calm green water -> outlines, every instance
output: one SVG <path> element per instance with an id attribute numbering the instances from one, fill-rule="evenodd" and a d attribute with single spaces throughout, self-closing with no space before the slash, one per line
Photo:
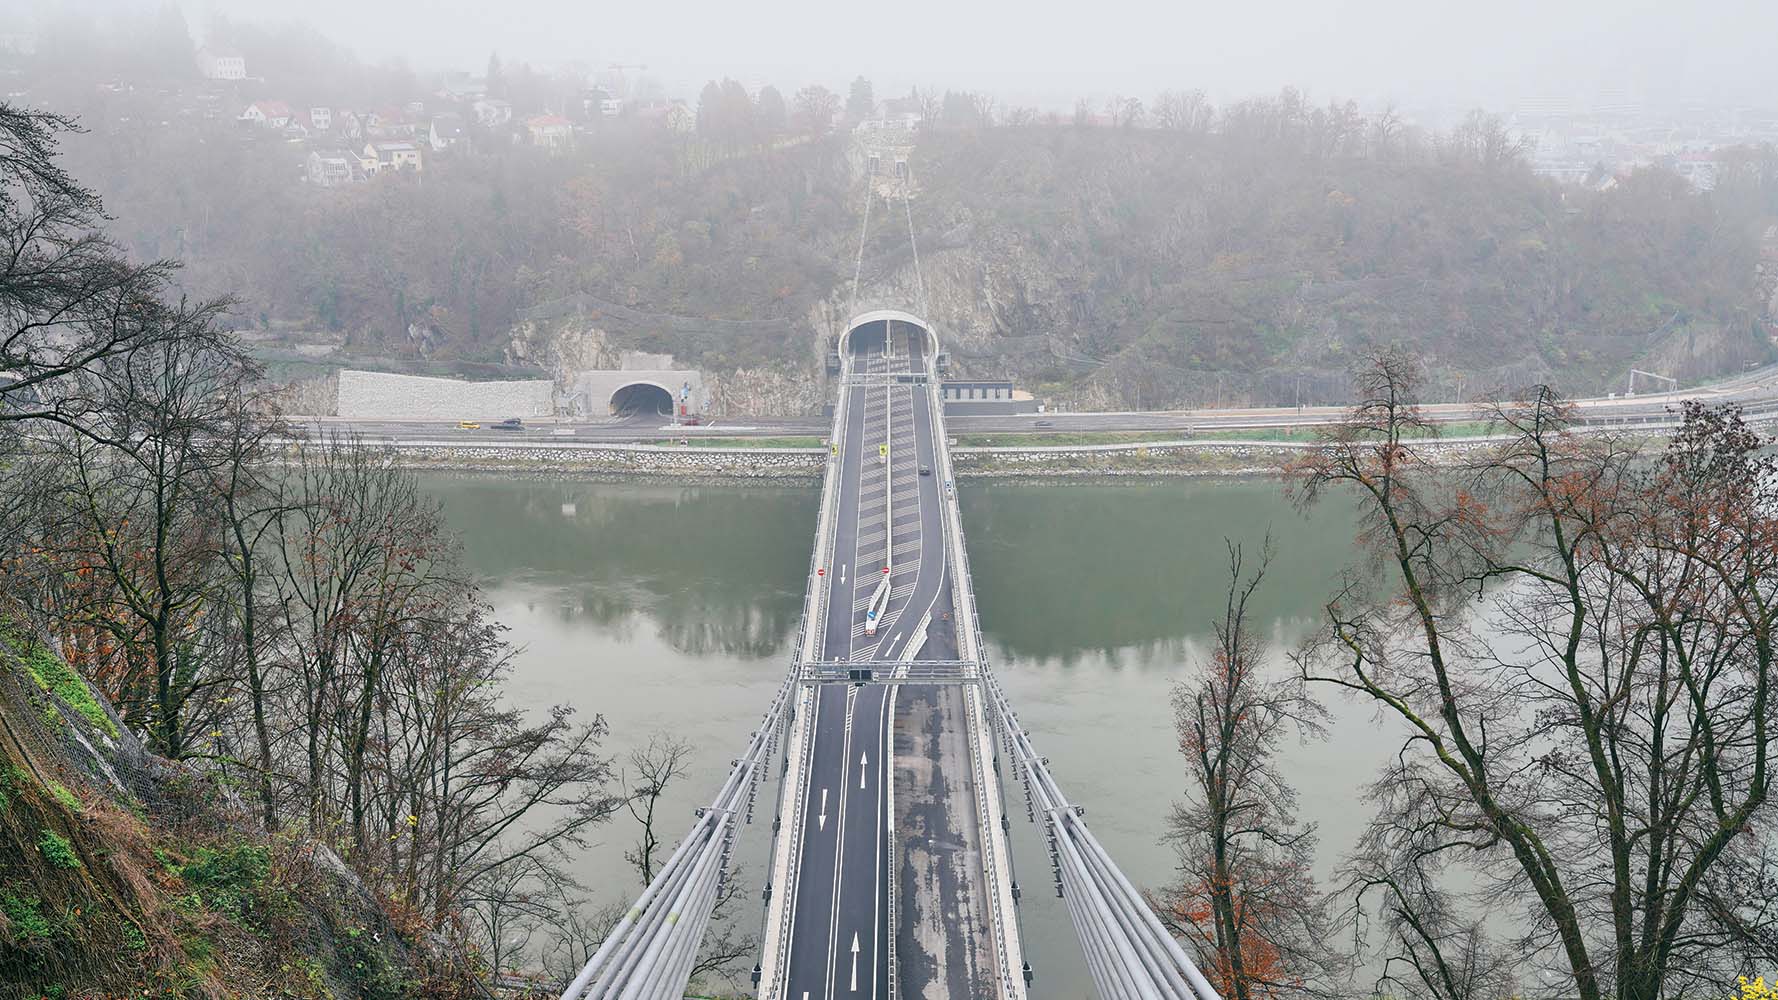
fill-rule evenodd
<path id="1" fill-rule="evenodd" d="M 1225 535 L 1257 551 L 1268 533 L 1278 553 L 1256 609 L 1279 654 L 1298 643 L 1354 555 L 1349 510 L 1334 504 L 1303 517 L 1273 481 L 1088 486 L 964 485 L 961 496 L 982 625 L 1000 675 L 1032 736 L 1103 841 L 1137 885 L 1157 886 L 1169 880 L 1174 859 L 1159 837 L 1186 780 L 1174 743 L 1169 693 L 1207 643 L 1225 586 Z M 713 790 L 780 682 L 797 629 L 818 498 L 813 488 L 683 487 L 436 476 L 426 480 L 462 536 L 468 564 L 484 578 L 498 616 L 521 646 L 513 695 L 528 707 L 566 702 L 611 724 L 606 750 L 620 756 L 658 730 L 679 731 L 699 748 L 691 774 L 668 797 L 666 814 L 689 825 L 691 809 Z M 1352 801 L 1391 746 L 1367 711 L 1335 699 L 1328 741 L 1287 751 L 1303 815 L 1321 825 L 1324 870 L 1356 839 L 1365 812 Z M 1092 997 L 1065 911 L 1053 891 L 1038 829 L 1015 819 L 1015 854 L 1023 886 L 1026 943 L 1037 975 L 1035 998 Z M 638 887 L 621 858 L 634 833 L 624 820 L 601 830 L 602 841 L 577 861 L 579 875 L 604 899 L 630 898 Z M 748 882 L 757 891 L 763 873 L 771 806 L 766 804 L 742 855 Z M 1022 796 L 1009 785 L 1009 811 L 1022 817 Z M 751 902 L 743 918 L 756 925 L 759 907 Z"/>

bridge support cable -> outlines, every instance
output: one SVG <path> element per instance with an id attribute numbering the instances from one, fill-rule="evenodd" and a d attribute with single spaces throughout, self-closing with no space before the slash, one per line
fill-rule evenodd
<path id="1" fill-rule="evenodd" d="M 797 690 L 797 671 L 794 666 L 753 735 L 744 754 L 734 761 L 729 774 L 707 808 L 701 809 L 690 831 L 561 996 L 563 1000 L 665 1000 L 682 996 L 694 966 L 699 946 L 726 877 L 737 821 L 749 822 L 758 785 L 765 778 L 784 715 Z"/>
<path id="2" fill-rule="evenodd" d="M 916 240 L 911 214 L 911 168 L 906 160 L 901 160 L 898 164 L 908 234 L 916 281 L 916 299 L 919 315 L 927 316 L 927 305 Z"/>
<path id="3" fill-rule="evenodd" d="M 863 254 L 865 246 L 874 194 L 872 187 L 878 158 L 872 157 L 867 162 L 865 185 L 865 204 L 855 262 L 854 274 L 849 302 L 849 316 L 857 315 L 856 305 L 861 276 Z"/>
<path id="4" fill-rule="evenodd" d="M 1106 1000 L 1220 1000 L 1218 994 L 1087 827 L 1079 807 L 1070 804 L 1020 725 L 993 673 L 984 669 L 984 685 L 994 710 L 995 721 L 1010 746 L 1035 813 L 1043 816 L 1058 888 L 1068 908 L 1097 989 Z"/>

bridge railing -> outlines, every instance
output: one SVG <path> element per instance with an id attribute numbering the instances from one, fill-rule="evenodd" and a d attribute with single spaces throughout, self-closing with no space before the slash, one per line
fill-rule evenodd
<path id="1" fill-rule="evenodd" d="M 751 735 L 746 751 L 733 762 L 730 772 L 708 806 L 700 810 L 691 830 L 562 995 L 563 1000 L 612 1000 L 638 998 L 661 1000 L 682 996 L 694 966 L 699 945 L 725 877 L 736 821 L 749 822 L 754 791 L 776 743 L 776 731 L 788 702 L 800 689 L 793 670 L 777 691 L 759 727 Z"/>
<path id="2" fill-rule="evenodd" d="M 849 682 L 859 684 L 951 684 L 972 683 L 980 679 L 979 665 L 973 660 L 878 660 L 874 661 L 816 661 L 803 664 L 799 672 L 800 679 L 806 683 Z"/>
<path id="3" fill-rule="evenodd" d="M 762 967 L 761 997 L 773 1000 L 779 996 L 786 972 L 791 939 L 789 923 L 794 913 L 797 881 L 793 871 L 779 890 L 781 895 L 779 927 L 767 926 L 767 940 L 761 944 L 771 948 L 772 963 L 769 968 Z M 788 840 L 784 849 L 793 865 L 801 853 L 807 801 L 805 784 L 787 771 L 785 778 L 790 806 L 788 813 Z M 800 761 L 807 761 L 813 747 L 813 727 L 805 724 L 800 730 L 802 736 L 796 747 L 786 747 L 786 754 L 794 752 Z M 803 715 L 810 718 L 815 710 L 812 697 Z M 770 900 L 767 904 L 767 919 L 770 920 Z"/>
<path id="4" fill-rule="evenodd" d="M 1035 812 L 1044 816 L 1055 879 L 1082 944 L 1089 970 L 1102 997 L 1139 997 L 1166 1000 L 1220 1000 L 1217 993 L 1085 824 L 1082 809 L 1069 802 L 1024 731 L 992 671 L 987 671 L 985 685 L 1000 727 L 1023 774 L 1027 794 Z"/>

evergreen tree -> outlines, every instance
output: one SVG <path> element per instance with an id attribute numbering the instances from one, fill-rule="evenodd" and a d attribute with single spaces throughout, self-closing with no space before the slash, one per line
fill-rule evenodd
<path id="1" fill-rule="evenodd" d="M 848 118 L 854 121 L 859 121 L 872 116 L 875 110 L 875 102 L 871 83 L 861 75 L 852 82 L 846 108 Z"/>

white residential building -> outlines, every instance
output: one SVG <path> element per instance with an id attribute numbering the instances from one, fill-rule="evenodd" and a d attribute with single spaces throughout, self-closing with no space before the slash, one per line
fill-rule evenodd
<path id="1" fill-rule="evenodd" d="M 244 56 L 201 51 L 196 55 L 201 73 L 205 78 L 213 80 L 244 80 L 247 74 Z"/>
<path id="2" fill-rule="evenodd" d="M 310 183 L 320 187 L 337 187 L 362 179 L 362 174 L 359 157 L 349 151 L 337 149 L 311 151 L 307 161 L 307 178 Z"/>
<path id="3" fill-rule="evenodd" d="M 568 119 L 555 115 L 545 114 L 526 118 L 525 126 L 532 145 L 553 150 L 565 149 L 571 145 L 573 136 L 572 124 Z"/>
<path id="4" fill-rule="evenodd" d="M 513 109 L 510 103 L 502 99 L 487 98 L 473 102 L 471 107 L 478 124 L 488 128 L 506 124 L 512 121 Z"/>
<path id="5" fill-rule="evenodd" d="M 281 101 L 256 101 L 249 105 L 239 116 L 240 120 L 263 126 L 275 128 L 283 128 L 289 125 L 293 118 L 293 112 L 289 105 Z"/>

